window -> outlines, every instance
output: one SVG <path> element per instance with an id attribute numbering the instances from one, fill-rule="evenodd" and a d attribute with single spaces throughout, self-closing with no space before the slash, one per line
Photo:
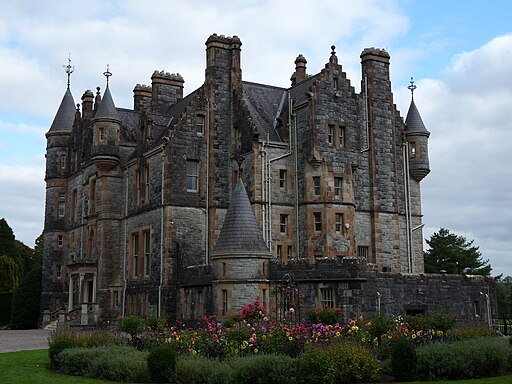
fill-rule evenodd
<path id="1" fill-rule="evenodd" d="M 283 169 L 280 169 L 279 172 L 279 185 L 280 189 L 285 190 L 287 189 L 287 170 Z"/>
<path id="2" fill-rule="evenodd" d="M 57 239 L 57 243 L 59 248 L 62 248 L 63 244 L 63 235 L 58 235 Z"/>
<path id="3" fill-rule="evenodd" d="M 203 115 L 198 115 L 197 114 L 195 123 L 196 129 L 196 133 L 199 135 L 203 135 L 204 133 L 205 116 Z"/>
<path id="4" fill-rule="evenodd" d="M 320 178 L 319 176 L 315 176 L 313 177 L 313 181 L 314 195 L 316 196 L 320 196 L 320 190 L 321 192 L 320 183 Z"/>
<path id="5" fill-rule="evenodd" d="M 140 199 L 139 203 L 142 204 L 147 203 L 149 199 L 149 190 L 150 178 L 149 165 L 145 165 L 143 169 L 143 173 L 141 175 L 141 172 L 137 171 L 137 178 L 138 188 L 140 191 Z"/>
<path id="6" fill-rule="evenodd" d="M 334 90 L 337 90 L 338 88 L 338 79 L 339 78 L 335 77 L 333 79 L 333 86 Z"/>
<path id="7" fill-rule="evenodd" d="M 411 158 L 415 158 L 416 156 L 417 150 L 416 146 L 416 142 L 410 142 L 410 154 Z"/>
<path id="8" fill-rule="evenodd" d="M 327 138 L 328 144 L 332 145 L 333 144 L 334 130 L 334 125 L 329 124 L 328 127 Z"/>
<path id="9" fill-rule="evenodd" d="M 341 213 L 335 213 L 335 229 L 336 233 L 342 233 L 343 229 L 343 214 Z"/>
<path id="10" fill-rule="evenodd" d="M 226 262 L 223 262 L 222 265 L 222 276 L 225 277 L 227 272 L 227 266 Z"/>
<path id="11" fill-rule="evenodd" d="M 287 256 L 288 258 L 292 258 L 293 254 L 292 256 L 292 246 L 290 245 L 288 245 L 287 250 Z"/>
<path id="12" fill-rule="evenodd" d="M 105 129 L 104 127 L 100 127 L 98 130 L 98 139 L 99 143 L 104 143 L 105 139 Z"/>
<path id="13" fill-rule="evenodd" d="M 332 288 L 321 288 L 320 291 L 321 306 L 324 307 L 334 308 L 334 293 Z"/>
<path id="14" fill-rule="evenodd" d="M 62 276 L 62 265 L 58 264 L 56 266 L 56 277 L 60 279 Z"/>
<path id="15" fill-rule="evenodd" d="M 261 302 L 263 307 L 266 308 L 267 308 L 267 289 L 262 289 L 262 298 Z"/>
<path id="16" fill-rule="evenodd" d="M 63 218 L 65 215 L 65 193 L 62 192 L 58 194 L 58 216 L 59 218 Z"/>
<path id="17" fill-rule="evenodd" d="M 341 198 L 342 196 L 342 178 L 340 177 L 335 177 L 334 180 L 334 196 L 337 198 Z"/>
<path id="18" fill-rule="evenodd" d="M 222 290 L 221 294 L 223 295 L 221 296 L 222 302 L 222 315 L 224 316 L 228 314 L 228 291 L 226 290 Z"/>
<path id="19" fill-rule="evenodd" d="M 135 279 L 136 278 L 138 274 L 139 251 L 139 235 L 138 233 L 134 233 L 133 235 L 132 233 L 132 254 L 133 258 L 132 267 L 132 275 Z"/>
<path id="20" fill-rule="evenodd" d="M 149 230 L 143 232 L 144 250 L 144 262 L 143 273 L 146 278 L 150 275 L 150 268 L 151 246 L 151 234 Z"/>
<path id="21" fill-rule="evenodd" d="M 88 237 L 87 248 L 87 256 L 88 260 L 94 260 L 96 254 L 95 249 L 95 236 L 94 229 L 92 228 L 90 228 Z"/>
<path id="22" fill-rule="evenodd" d="M 277 258 L 282 258 L 282 245 L 278 244 L 277 246 L 276 244 L 276 250 Z"/>
<path id="23" fill-rule="evenodd" d="M 343 126 L 339 126 L 338 132 L 339 134 L 339 145 L 340 147 L 344 147 L 345 145 L 345 127 Z"/>
<path id="24" fill-rule="evenodd" d="M 114 308 L 118 308 L 120 304 L 119 293 L 119 292 L 120 291 L 116 290 L 114 291 L 113 292 L 113 304 Z"/>
<path id="25" fill-rule="evenodd" d="M 368 260 L 369 251 L 369 247 L 367 246 L 358 246 L 357 249 L 357 253 L 358 257 L 366 258 Z"/>
<path id="26" fill-rule="evenodd" d="M 322 214 L 319 212 L 314 212 L 314 229 L 317 233 L 318 232 L 322 231 Z"/>
<path id="27" fill-rule="evenodd" d="M 288 233 L 287 232 L 288 226 L 288 215 L 284 214 L 280 214 L 280 232 L 284 234 Z"/>
<path id="28" fill-rule="evenodd" d="M 67 169 L 66 168 L 66 155 L 64 154 L 62 155 L 60 155 L 60 168 L 63 170 Z"/>
<path id="29" fill-rule="evenodd" d="M 186 184 L 187 192 L 198 192 L 198 181 L 199 177 L 198 173 L 199 169 L 199 162 L 194 160 L 187 160 L 186 165 Z"/>

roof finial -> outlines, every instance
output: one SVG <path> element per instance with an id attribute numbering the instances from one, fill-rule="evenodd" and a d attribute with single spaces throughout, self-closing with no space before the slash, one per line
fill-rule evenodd
<path id="1" fill-rule="evenodd" d="M 109 77 L 113 75 L 112 74 L 109 69 L 109 64 L 107 64 L 106 71 L 102 74 L 106 77 L 107 81 L 107 88 L 109 84 Z"/>
<path id="2" fill-rule="evenodd" d="M 70 54 L 69 52 L 68 61 L 68 65 L 63 65 L 63 69 L 64 67 L 66 74 L 67 72 L 67 87 L 69 90 L 70 86 L 70 76 L 74 71 L 74 66 L 71 65 L 71 61 Z"/>
<path id="3" fill-rule="evenodd" d="M 411 91 L 411 98 L 413 101 L 414 97 L 414 91 L 417 87 L 414 83 L 413 77 L 411 77 L 410 84 L 407 88 Z"/>

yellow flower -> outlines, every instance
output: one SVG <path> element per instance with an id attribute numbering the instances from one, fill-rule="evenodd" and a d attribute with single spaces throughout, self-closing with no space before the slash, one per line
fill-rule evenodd
<path id="1" fill-rule="evenodd" d="M 196 355 L 197 353 L 197 351 L 196 350 L 192 350 L 192 355 Z"/>
<path id="2" fill-rule="evenodd" d="M 413 338 L 411 339 L 415 339 L 417 337 L 415 333 L 413 333 L 411 337 Z"/>
<path id="3" fill-rule="evenodd" d="M 254 353 L 258 353 L 258 348 L 255 348 L 254 351 Z"/>
<path id="4" fill-rule="evenodd" d="M 336 332 L 336 337 L 339 337 L 341 335 L 339 331 Z"/>

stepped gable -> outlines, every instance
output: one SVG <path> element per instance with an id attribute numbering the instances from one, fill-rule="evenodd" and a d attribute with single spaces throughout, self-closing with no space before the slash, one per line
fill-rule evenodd
<path id="1" fill-rule="evenodd" d="M 211 255 L 225 255 L 231 253 L 268 253 L 269 251 L 263 239 L 261 231 L 257 224 L 255 216 L 245 188 L 241 179 L 239 179 L 233 192 L 231 200 L 218 240 Z"/>

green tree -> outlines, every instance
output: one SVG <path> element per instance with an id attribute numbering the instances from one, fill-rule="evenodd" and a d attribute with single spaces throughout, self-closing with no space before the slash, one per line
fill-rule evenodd
<path id="1" fill-rule="evenodd" d="M 0 256 L 0 292 L 10 292 L 14 290 L 18 287 L 19 281 L 19 267 L 17 263 L 11 258 L 5 255 Z"/>
<path id="2" fill-rule="evenodd" d="M 497 304 L 498 312 L 500 315 L 507 314 L 511 314 L 512 306 L 512 277 L 508 276 L 504 278 L 502 274 L 498 275 L 500 276 L 495 277 L 496 284 Z"/>
<path id="3" fill-rule="evenodd" d="M 32 329 L 38 327 L 40 302 L 42 269 L 41 264 L 36 264 L 24 278 L 15 292 L 13 297 L 11 317 L 11 329 Z"/>
<path id="4" fill-rule="evenodd" d="M 448 229 L 442 228 L 437 232 L 435 232 L 427 242 L 429 248 L 424 254 L 425 270 L 426 273 L 439 273 L 443 272 L 451 274 L 457 274 L 490 275 L 491 267 L 488 260 L 483 260 L 478 246 L 473 246 L 474 240 L 467 241 L 465 237 L 451 233 Z"/>

